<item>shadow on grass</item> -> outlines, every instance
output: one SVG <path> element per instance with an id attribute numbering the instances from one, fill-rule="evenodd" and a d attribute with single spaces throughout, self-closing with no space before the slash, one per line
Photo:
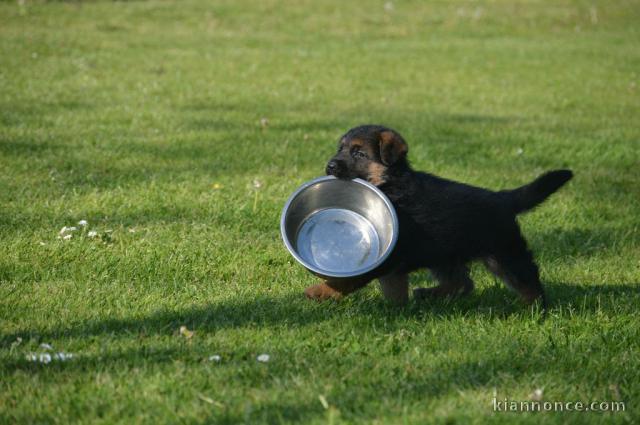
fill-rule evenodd
<path id="1" fill-rule="evenodd" d="M 303 397 L 288 392 L 278 400 L 236 400 L 230 405 L 221 404 L 211 409 L 210 420 L 216 423 L 280 423 L 284 421 L 309 421 L 340 412 L 342 419 L 371 419 L 380 412 L 370 408 L 370 401 L 383 395 L 400 399 L 404 406 L 419 403 L 423 406 L 451 393 L 469 390 L 485 392 L 487 407 L 491 403 L 492 389 L 505 378 L 519 380 L 529 376 L 533 389 L 542 375 L 552 374 L 558 380 L 568 379 L 576 386 L 600 387 L 608 384 L 615 370 L 595 378 L 588 374 L 575 375 L 574 370 L 582 365 L 583 359 L 559 352 L 553 342 L 540 344 L 540 340 L 506 338 L 496 350 L 472 351 L 456 360 L 435 351 L 429 361 L 404 364 L 402 353 L 391 353 L 389 347 L 377 347 L 381 354 L 390 358 L 389 370 L 369 374 L 364 385 L 358 374 L 375 360 L 366 352 L 348 353 L 350 363 L 356 362 L 356 375 L 343 368 L 345 352 L 338 350 L 318 350 L 317 345 L 298 348 L 297 358 L 308 360 L 289 363 L 284 356 L 291 347 L 287 347 L 264 368 L 242 349 L 215 365 L 205 360 L 211 348 L 206 344 L 190 344 L 175 338 L 169 348 L 158 348 L 144 342 L 116 352 L 106 351 L 94 356 L 79 356 L 71 362 L 42 365 L 20 359 L 2 363 L 0 369 L 5 374 L 19 370 L 24 374 L 68 375 L 133 369 L 142 370 L 149 365 L 167 365 L 169 375 L 175 361 L 211 377 L 204 382 L 197 380 L 185 383 L 185 396 L 196 398 L 198 391 L 215 392 L 222 378 L 233 377 L 233 386 L 282 392 L 282 385 L 293 376 L 295 383 L 331 380 L 336 378 L 321 371 L 323 365 L 336 365 L 338 375 L 343 372 L 342 380 L 323 391 L 334 411 L 325 410 L 318 399 L 307 391 Z M 352 321 L 358 315 L 356 326 L 361 326 L 363 318 L 380 332 L 401 328 L 407 319 L 431 314 L 444 317 L 467 316 L 484 316 L 488 320 L 499 320 L 501 315 L 513 314 L 526 308 L 514 304 L 491 311 L 488 307 L 495 298 L 504 298 L 504 290 L 492 286 L 479 295 L 460 300 L 427 304 L 413 304 L 404 309 L 391 308 L 383 302 L 366 299 L 347 303 L 332 303 L 319 307 L 295 300 L 293 296 L 275 299 L 266 297 L 244 302 L 204 306 L 178 312 L 162 311 L 145 318 L 94 322 L 71 329 L 33 335 L 44 338 L 72 336 L 89 338 L 102 335 L 126 334 L 130 336 L 174 333 L 177 326 L 186 323 L 199 332 L 214 332 L 218 329 L 249 326 L 302 326 L 338 316 L 347 316 Z M 556 283 L 548 285 L 556 300 L 555 307 L 571 304 L 583 297 L 588 299 L 581 311 L 613 311 L 617 298 L 637 295 L 637 285 L 578 285 Z M 412 345 L 409 340 L 400 350 L 409 350 Z M 607 356 L 604 352 L 593 356 Z M 386 413 L 393 416 L 398 411 Z"/>
<path id="2" fill-rule="evenodd" d="M 501 284 L 495 284 L 464 298 L 436 300 L 428 302 L 411 302 L 407 307 L 394 307 L 380 297 L 373 299 L 363 294 L 356 294 L 341 302 L 329 302 L 321 304 L 306 300 L 301 294 L 291 294 L 281 298 L 265 297 L 204 305 L 182 310 L 160 310 L 146 317 L 90 321 L 77 325 L 50 330 L 27 329 L 2 336 L 2 344 L 8 346 L 19 337 L 24 339 L 33 338 L 45 341 L 60 338 L 84 338 L 105 335 L 132 334 L 171 334 L 182 325 L 200 332 L 214 333 L 218 330 L 247 327 L 256 328 L 276 326 L 291 328 L 302 327 L 328 320 L 338 320 L 342 317 L 356 318 L 377 328 L 392 331 L 401 327 L 409 320 L 419 320 L 426 317 L 449 318 L 476 316 L 491 320 L 500 320 L 513 315 L 531 311 Z M 640 295 L 640 284 L 581 285 L 566 283 L 547 283 L 546 287 L 550 301 L 550 310 L 565 308 L 577 309 L 579 313 L 589 314 L 598 311 L 607 314 L 616 314 L 633 307 L 629 300 Z"/>
<path id="3" fill-rule="evenodd" d="M 250 398 L 227 405 L 220 398 L 210 417 L 212 423 L 226 424 L 249 423 L 281 423 L 285 420 L 306 421 L 339 412 L 343 418 L 364 418 L 376 413 L 368 409 L 370 401 L 382 397 L 401 398 L 403 405 L 426 402 L 456 391 L 489 387 L 496 377 L 507 375 L 516 379 L 531 373 L 540 374 L 549 371 L 562 374 L 551 361 L 554 349 L 536 347 L 537 356 L 523 356 L 522 352 L 534 352 L 533 344 L 523 341 L 516 344 L 507 344 L 498 352 L 473 353 L 473 359 L 453 361 L 441 356 L 426 363 L 415 364 L 410 368 L 400 362 L 389 365 L 391 372 L 369 374 L 364 386 L 360 376 L 354 376 L 347 371 L 341 381 L 323 390 L 334 411 L 326 411 L 315 394 L 310 396 L 286 393 L 286 399 L 254 401 Z M 313 359 L 314 371 L 304 361 L 301 365 L 288 364 L 286 358 L 273 358 L 268 368 L 257 365 L 254 360 L 241 357 L 232 358 L 214 366 L 202 359 L 207 355 L 206 347 L 194 345 L 164 349 L 135 348 L 92 356 L 80 356 L 68 362 L 44 365 L 21 360 L 0 364 L 0 370 L 4 374 L 19 370 L 25 375 L 65 376 L 65 379 L 100 372 L 131 370 L 142 370 L 149 365 L 166 365 L 170 377 L 173 363 L 178 362 L 209 376 L 205 384 L 195 378 L 183 384 L 182 397 L 197 399 L 198 391 L 216 393 L 221 377 L 232 376 L 234 381 L 224 384 L 243 388 L 282 391 L 282 382 L 295 375 L 295 382 L 311 383 L 317 380 L 335 379 L 318 370 L 321 364 L 339 365 L 345 361 L 344 353 L 324 351 L 318 354 L 312 346 L 298 355 L 307 359 Z M 372 360 L 366 353 L 349 354 L 352 362 L 356 358 L 361 365 L 370 364 Z M 491 390 L 486 390 L 488 404 L 491 399 Z M 208 367 L 214 367 L 218 370 L 212 374 Z"/>
<path id="4" fill-rule="evenodd" d="M 325 410 L 317 398 L 287 394 L 287 399 L 237 402 L 212 408 L 209 420 L 216 423 L 278 423 L 283 421 L 308 421 L 325 417 L 339 411 L 343 419 L 369 417 L 378 413 L 368 408 L 370 401 L 386 394 L 401 398 L 404 405 L 425 403 L 456 391 L 485 391 L 488 406 L 492 397 L 490 388 L 506 376 L 516 380 L 531 375 L 533 380 L 548 373 L 571 380 L 575 385 L 604 386 L 610 377 L 605 373 L 597 383 L 589 374 L 576 376 L 572 370 L 581 366 L 582 359 L 563 353 L 563 367 L 558 366 L 558 348 L 551 342 L 541 345 L 539 340 L 507 339 L 494 351 L 474 352 L 457 360 L 435 354 L 428 363 L 415 363 L 410 369 L 399 360 L 390 365 L 391 371 L 371 374 L 363 387 L 361 379 L 348 373 L 325 394 L 334 411 Z M 200 306 L 178 311 L 163 310 L 142 318 L 102 320 L 50 331 L 27 330 L 2 337 L 3 345 L 7 346 L 19 336 L 37 338 L 44 341 L 60 338 L 91 338 L 122 335 L 133 338 L 155 335 L 173 335 L 181 324 L 200 333 L 214 333 L 219 330 L 234 328 L 279 327 L 298 328 L 329 320 L 339 321 L 347 326 L 370 327 L 379 332 L 392 332 L 406 327 L 406 322 L 431 316 L 444 320 L 460 317 L 480 317 L 489 322 L 524 313 L 528 316 L 529 309 L 518 302 L 502 286 L 494 285 L 471 297 L 427 303 L 412 303 L 405 308 L 392 307 L 379 298 L 372 301 L 366 294 L 338 303 L 316 304 L 305 300 L 298 294 L 275 298 L 266 297 Z M 180 338 L 172 339 L 168 347 L 158 347 L 156 342 L 145 343 L 142 337 L 140 344 L 114 351 L 107 350 L 92 356 L 79 356 L 71 362 L 43 365 L 19 359 L 11 359 L 0 364 L 2 374 L 19 372 L 33 375 L 82 374 L 113 370 L 143 369 L 151 364 L 169 366 L 177 361 L 209 375 L 211 366 L 217 370 L 206 383 L 191 383 L 191 390 L 215 391 L 220 377 L 233 376 L 233 385 L 252 389 L 258 381 L 261 390 L 282 391 L 282 379 L 295 375 L 297 382 L 313 382 L 319 379 L 331 379 L 311 368 L 324 364 L 342 365 L 346 353 L 339 350 L 319 350 L 317 346 L 300 347 L 297 356 L 310 362 L 286 363 L 287 347 L 274 357 L 268 368 L 257 367 L 248 347 L 239 347 L 221 363 L 214 365 L 206 361 L 211 347 L 207 344 L 191 344 Z M 599 312 L 618 314 L 623 308 L 633 312 L 638 296 L 638 284 L 581 285 L 566 283 L 551 283 L 546 285 L 552 299 L 552 312 L 569 307 L 580 314 Z M 358 364 L 370 364 L 372 359 L 367 352 L 349 353 L 352 362 L 357 359 Z M 382 354 L 393 357 L 389 347 L 379 347 Z M 400 350 L 409 349 L 408 342 Z"/>

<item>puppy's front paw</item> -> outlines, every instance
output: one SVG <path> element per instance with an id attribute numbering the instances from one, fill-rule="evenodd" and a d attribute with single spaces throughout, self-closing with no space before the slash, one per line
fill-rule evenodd
<path id="1" fill-rule="evenodd" d="M 318 301 L 324 301 L 328 299 L 340 299 L 343 295 L 330 287 L 324 283 L 321 284 L 314 285 L 305 289 L 304 293 L 307 298 L 312 299 Z"/>

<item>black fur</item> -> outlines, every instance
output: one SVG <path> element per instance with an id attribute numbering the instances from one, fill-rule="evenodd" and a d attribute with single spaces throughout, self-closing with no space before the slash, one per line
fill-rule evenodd
<path id="1" fill-rule="evenodd" d="M 531 183 L 516 189 L 505 192 L 512 195 L 514 212 L 519 213 L 528 211 L 534 208 L 545 200 L 549 196 L 557 190 L 572 178 L 573 174 L 570 170 L 556 170 L 543 174 Z"/>
<path id="2" fill-rule="evenodd" d="M 467 293 L 474 288 L 466 265 L 473 260 L 483 260 L 488 269 L 530 302 L 540 298 L 544 305 L 545 299 L 536 264 L 517 223 L 516 214 L 533 209 L 572 178 L 572 171 L 559 170 L 546 173 L 529 184 L 512 190 L 494 191 L 457 182 L 426 173 L 413 170 L 406 157 L 407 144 L 397 132 L 381 126 L 361 126 L 350 130 L 342 137 L 338 153 L 329 162 L 327 173 L 342 178 L 360 178 L 373 180 L 372 175 L 365 170 L 376 170 L 375 183 L 391 200 L 398 214 L 400 225 L 399 238 L 395 249 L 387 262 L 363 281 L 362 286 L 373 278 L 389 275 L 402 275 L 421 268 L 429 268 L 440 283 L 440 287 L 414 290 L 414 296 L 420 298 L 430 295 L 451 295 L 462 292 Z M 381 155 L 387 155 L 396 161 L 389 164 L 382 160 Z M 397 158 L 387 152 L 391 148 Z M 365 153 L 354 153 L 354 149 Z"/>

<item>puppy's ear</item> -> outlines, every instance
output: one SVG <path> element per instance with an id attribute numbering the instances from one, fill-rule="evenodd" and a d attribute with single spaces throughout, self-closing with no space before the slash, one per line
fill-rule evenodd
<path id="1" fill-rule="evenodd" d="M 401 136 L 394 132 L 388 130 L 380 133 L 380 156 L 383 164 L 389 166 L 397 162 L 405 157 L 408 151 L 408 146 Z"/>

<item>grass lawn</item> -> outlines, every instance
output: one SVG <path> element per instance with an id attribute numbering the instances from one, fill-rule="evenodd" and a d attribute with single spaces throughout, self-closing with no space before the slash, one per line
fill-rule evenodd
<path id="1" fill-rule="evenodd" d="M 636 1 L 322 1 L 101 1 L 35 2 L 0 1 L 0 423 L 375 423 L 558 423 L 638 423 L 640 419 L 640 184 L 640 3 Z M 302 182 L 321 175 L 341 133 L 360 123 L 382 123 L 399 130 L 409 142 L 414 167 L 495 190 L 519 185 L 552 168 L 572 168 L 576 178 L 540 208 L 520 220 L 538 260 L 552 306 L 546 321 L 478 266 L 472 270 L 478 289 L 468 298 L 420 303 L 397 309 L 384 301 L 376 284 L 340 302 L 317 304 L 303 299 L 302 290 L 316 280 L 286 252 L 279 235 L 279 213 L 288 195 Z M 498 401 L 625 402 L 625 412 L 494 412 L 493 397 Z M 428 272 L 412 275 L 412 285 L 434 284 Z M 62 226 L 79 227 L 68 240 L 58 237 Z M 54 357 L 57 352 L 74 354 L 66 362 Z M 50 364 L 38 361 L 46 352 L 53 357 Z M 257 362 L 259 354 L 269 354 L 269 362 Z"/>

